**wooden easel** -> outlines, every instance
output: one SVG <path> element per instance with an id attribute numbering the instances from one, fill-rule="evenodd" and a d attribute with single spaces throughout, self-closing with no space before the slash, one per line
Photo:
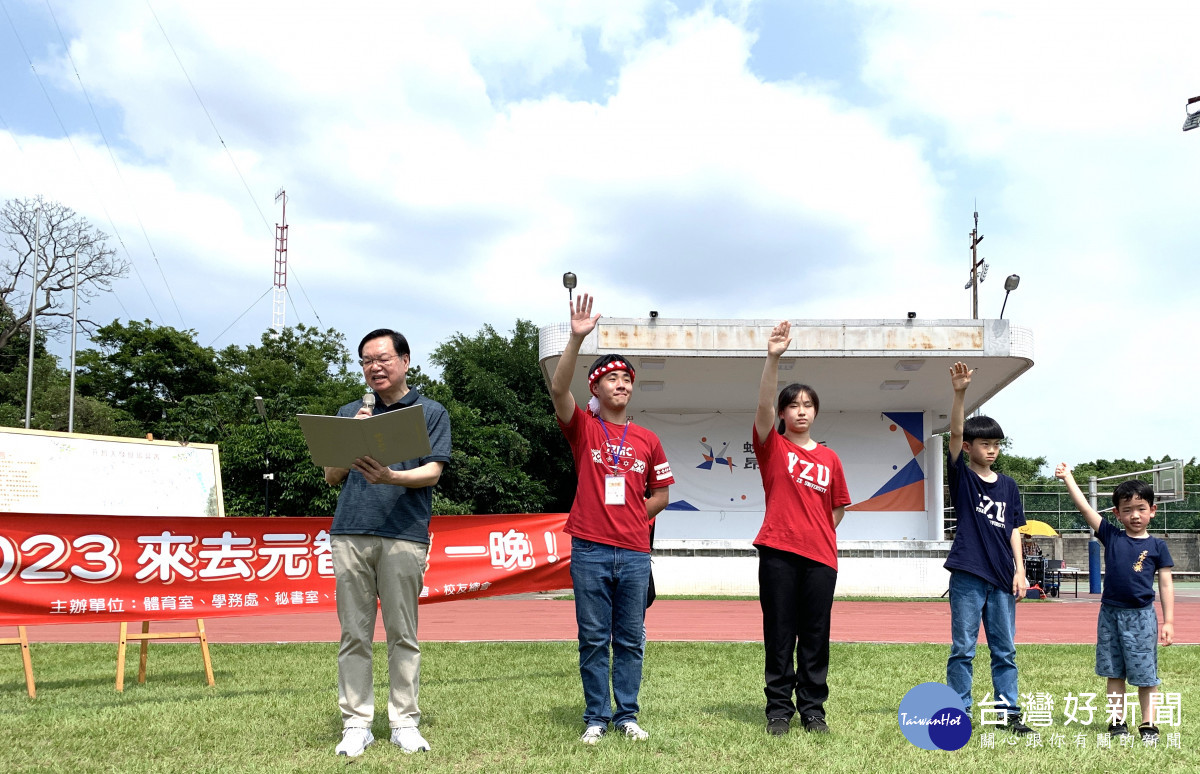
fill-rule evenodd
<path id="1" fill-rule="evenodd" d="M 150 621 L 143 621 L 141 634 L 127 632 L 128 622 L 121 622 L 116 675 L 116 691 L 123 692 L 126 648 L 128 640 L 141 641 L 138 678 L 139 683 L 145 683 L 149 640 L 185 639 L 198 639 L 200 645 L 207 684 L 212 687 L 215 683 L 203 619 L 198 618 L 196 631 L 153 633 L 149 632 Z"/>
<path id="2" fill-rule="evenodd" d="M 17 626 L 18 637 L 0 638 L 0 645 L 19 645 L 23 662 L 27 691 L 30 698 L 36 698 L 36 688 L 33 674 L 28 640 L 25 626 Z"/>

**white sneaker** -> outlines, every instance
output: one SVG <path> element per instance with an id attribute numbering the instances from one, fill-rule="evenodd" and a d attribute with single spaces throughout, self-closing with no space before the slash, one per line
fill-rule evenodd
<path id="1" fill-rule="evenodd" d="M 362 755 L 366 748 L 375 742 L 374 737 L 369 729 L 361 727 L 348 727 L 343 730 L 342 741 L 336 746 L 336 754 L 340 756 L 355 757 Z"/>
<path id="2" fill-rule="evenodd" d="M 429 744 L 422 736 L 416 726 L 393 728 L 391 735 L 391 742 L 402 749 L 404 752 L 409 754 L 420 751 L 428 751 L 431 749 Z"/>
<path id="3" fill-rule="evenodd" d="M 634 721 L 630 721 L 619 725 L 620 732 L 628 739 L 636 741 L 642 741 L 647 740 L 649 736 L 648 732 L 643 729 Z"/>
<path id="4" fill-rule="evenodd" d="M 606 734 L 607 730 L 606 726 L 596 725 L 589 725 L 582 734 L 580 741 L 588 745 L 594 745 L 598 743 L 602 737 Z"/>

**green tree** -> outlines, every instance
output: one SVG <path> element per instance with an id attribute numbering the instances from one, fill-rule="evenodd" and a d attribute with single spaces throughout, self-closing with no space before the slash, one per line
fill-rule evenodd
<path id="1" fill-rule="evenodd" d="M 338 490 L 325 483 L 322 469 L 312 462 L 295 414 L 330 414 L 362 394 L 365 388 L 357 371 L 351 369 L 351 358 L 343 335 L 332 329 L 324 330 L 299 325 L 276 333 L 265 332 L 258 346 L 228 347 L 218 357 L 226 382 L 223 393 L 239 410 L 238 421 L 223 435 L 222 458 L 229 457 L 226 480 L 232 484 L 232 496 L 226 498 L 226 508 L 238 513 L 262 513 L 262 451 L 266 448 L 267 426 L 253 410 L 253 396 L 261 396 L 270 422 L 270 467 L 276 478 L 271 484 L 271 513 L 285 515 L 331 515 L 336 507 Z"/>
<path id="2" fill-rule="evenodd" d="M 216 443 L 220 446 L 226 513 L 230 515 L 262 515 L 267 459 L 275 479 L 271 484 L 270 513 L 281 515 L 330 515 L 336 506 L 337 490 L 324 483 L 323 471 L 312 462 L 296 417 L 297 413 L 330 414 L 362 394 L 364 388 L 356 371 L 350 371 L 351 358 L 341 333 L 298 325 L 279 332 L 265 332 L 258 345 L 226 347 L 216 356 L 220 387 L 213 393 L 187 396 L 168 412 L 163 428 L 167 437 L 190 441 Z M 270 428 L 256 412 L 254 397 L 262 397 Z"/>
<path id="3" fill-rule="evenodd" d="M 993 466 L 993 470 L 1013 478 L 1019 487 L 1031 484 L 1045 483 L 1051 480 L 1042 471 L 1046 469 L 1047 461 L 1046 456 L 1031 457 L 1023 456 L 1012 453 L 1012 440 L 1006 437 L 1001 445 L 1001 452 Z"/>
<path id="4" fill-rule="evenodd" d="M 165 437 L 186 441 L 215 443 L 237 425 L 262 422 L 256 411 L 254 397 L 262 397 L 267 414 L 272 423 L 292 421 L 298 413 L 330 414 L 362 393 L 364 388 L 356 371 L 350 371 L 350 357 L 341 334 L 331 329 L 324 331 L 298 324 L 295 328 L 286 328 L 277 335 L 273 332 L 264 333 L 259 345 L 229 346 L 216 354 L 217 386 L 212 392 L 188 395 L 168 411 L 163 427 Z"/>
<path id="5" fill-rule="evenodd" d="M 573 459 L 555 419 L 554 412 L 539 366 L 537 330 L 530 321 L 518 320 L 509 338 L 485 325 L 475 336 L 456 334 L 436 349 L 429 359 L 442 368 L 441 384 L 429 385 L 423 391 L 446 406 L 451 418 L 454 442 L 453 458 L 439 486 L 446 499 L 475 513 L 506 513 L 568 510 L 574 491 Z"/>
<path id="6" fill-rule="evenodd" d="M 258 345 L 225 347 L 218 353 L 195 342 L 195 333 L 144 322 L 113 323 L 96 330 L 93 348 L 80 353 L 80 387 L 90 396 L 113 405 L 137 436 L 147 431 L 164 440 L 219 445 L 225 506 L 228 515 L 260 515 L 264 507 L 264 472 L 273 474 L 270 513 L 286 515 L 326 515 L 333 512 L 337 493 L 324 482 L 322 470 L 312 463 L 295 415 L 299 413 L 330 414 L 362 393 L 360 378 L 349 369 L 351 361 L 342 336 L 334 330 L 322 331 L 302 325 L 264 334 Z M 254 397 L 262 396 L 270 430 L 256 411 Z"/>
<path id="7" fill-rule="evenodd" d="M 451 460 L 438 484 L 440 513 L 517 513 L 542 511 L 548 498 L 546 485 L 527 471 L 530 449 L 529 442 L 504 424 L 489 420 L 477 409 L 455 398 L 444 383 L 432 383 L 422 392 L 447 407 L 452 427 L 452 445 Z"/>
<path id="8" fill-rule="evenodd" d="M 181 331 L 168 326 L 156 326 L 149 320 L 143 322 L 131 321 L 127 326 L 115 321 L 96 330 L 91 341 L 98 349 L 86 349 L 77 354 L 78 366 L 77 383 L 82 393 L 97 398 L 116 408 L 124 410 L 147 431 L 163 437 L 168 411 L 177 406 L 187 397 L 207 395 L 217 392 L 220 387 L 218 367 L 213 349 L 201 346 L 195 341 L 196 331 Z"/>
<path id="9" fill-rule="evenodd" d="M 1085 482 L 1092 476 L 1100 478 L 1111 476 L 1126 475 L 1134 472 L 1147 470 L 1164 463 L 1168 463 L 1179 458 L 1167 455 L 1158 460 L 1148 456 L 1140 461 L 1124 459 L 1111 460 L 1101 459 L 1077 464 L 1072 468 L 1076 481 Z M 1185 465 L 1185 483 L 1188 479 L 1189 467 L 1195 471 L 1195 457 Z M 1144 474 L 1138 477 L 1148 481 L 1152 481 L 1152 474 Z"/>
<path id="10" fill-rule="evenodd" d="M 1042 473 L 1047 464 L 1047 460 L 1044 456 L 1032 457 L 1017 455 L 1012 452 L 1012 439 L 1006 437 L 1001 444 L 1001 452 L 993 465 L 993 470 L 1009 476 L 1014 479 L 1019 486 L 1049 482 L 1053 480 Z M 942 433 L 943 449 L 949 445 L 949 433 Z"/>
<path id="11" fill-rule="evenodd" d="M 70 375 L 45 348 L 45 335 L 38 330 L 34 361 L 34 373 L 31 408 L 31 428 L 64 432 L 68 430 L 70 406 Z M 27 326 L 11 338 L 8 347 L 0 351 L 0 426 L 24 427 L 26 390 L 28 383 L 28 330 Z M 96 399 L 81 395 L 76 392 L 74 431 L 85 434 L 125 436 L 138 434 L 137 424 L 124 412 Z"/>
<path id="12" fill-rule="evenodd" d="M 365 388 L 361 373 L 355 368 L 342 334 L 332 329 L 323 331 L 302 325 L 283 329 L 278 335 L 271 332 L 265 333 L 258 346 L 228 347 L 219 353 L 218 362 L 225 379 L 224 389 L 227 393 L 234 384 L 251 397 L 259 395 L 279 414 L 289 416 L 299 413 L 328 414 L 361 394 Z M 254 408 L 248 402 L 244 407 L 250 412 Z"/>
<path id="13" fill-rule="evenodd" d="M 313 464 L 299 426 L 293 421 L 271 422 L 269 432 L 264 422 L 232 425 L 220 440 L 220 453 L 226 514 L 232 516 L 262 515 L 266 506 L 263 474 L 267 471 L 265 452 L 269 453 L 270 471 L 275 475 L 270 484 L 269 514 L 287 516 L 326 516 L 334 513 L 339 489 L 325 483 L 322 469 Z"/>

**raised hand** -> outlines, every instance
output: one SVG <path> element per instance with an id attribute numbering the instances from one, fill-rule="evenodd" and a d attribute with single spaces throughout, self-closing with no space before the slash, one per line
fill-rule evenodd
<path id="1" fill-rule="evenodd" d="M 767 348 L 768 355 L 779 356 L 786 352 L 791 342 L 790 335 L 790 322 L 785 320 L 777 324 L 773 329 L 768 339 Z"/>
<path id="2" fill-rule="evenodd" d="M 1071 471 L 1069 467 L 1066 463 L 1059 463 L 1056 467 L 1054 474 L 1055 478 L 1064 481 L 1071 476 Z"/>
<path id="3" fill-rule="evenodd" d="M 569 303 L 570 322 L 572 335 L 584 337 L 594 330 L 601 315 L 597 313 L 592 315 L 593 298 L 583 292 L 575 301 L 574 307 Z"/>
<path id="4" fill-rule="evenodd" d="M 956 392 L 965 392 L 971 381 L 971 377 L 975 369 L 969 369 L 963 362 L 955 362 L 951 367 L 950 371 L 953 390 Z"/>

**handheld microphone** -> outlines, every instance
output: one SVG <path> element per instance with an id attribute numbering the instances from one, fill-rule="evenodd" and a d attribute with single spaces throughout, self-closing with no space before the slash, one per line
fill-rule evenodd
<path id="1" fill-rule="evenodd" d="M 369 411 L 373 412 L 376 399 L 374 392 L 369 391 L 365 393 L 363 400 L 363 407 Z"/>

